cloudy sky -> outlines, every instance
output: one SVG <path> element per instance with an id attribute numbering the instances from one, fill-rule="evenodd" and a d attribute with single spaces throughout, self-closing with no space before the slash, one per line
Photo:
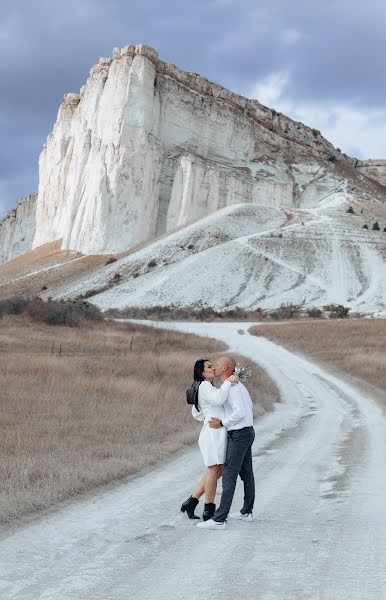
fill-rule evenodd
<path id="1" fill-rule="evenodd" d="M 52 127 L 64 92 L 78 92 L 92 66 L 102 56 L 110 57 L 113 47 L 143 42 L 156 48 L 162 58 L 187 70 L 195 71 L 233 90 L 248 96 L 321 130 L 323 135 L 348 154 L 361 158 L 386 158 L 386 4 L 381 0 L 217 0 L 68 0 L 1 0 L 0 41 L 0 215 L 15 205 L 17 199 L 37 189 L 39 152 Z"/>

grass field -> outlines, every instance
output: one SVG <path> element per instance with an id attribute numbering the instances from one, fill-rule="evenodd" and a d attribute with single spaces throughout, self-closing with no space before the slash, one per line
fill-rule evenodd
<path id="1" fill-rule="evenodd" d="M 87 323 L 78 328 L 54 327 L 31 321 L 27 317 L 4 316 L 0 321 L 0 516 L 1 527 L 20 522 L 21 518 L 45 509 L 60 501 L 129 475 L 155 464 L 197 440 L 200 426 L 191 416 L 185 400 L 185 389 L 191 384 L 193 363 L 198 358 L 216 358 L 226 348 L 218 341 L 167 331 L 155 330 L 131 324 Z M 247 383 L 252 395 L 260 399 L 255 405 L 256 416 L 269 409 L 280 397 L 276 387 L 261 368 L 253 366 L 253 376 Z"/>
<path id="2" fill-rule="evenodd" d="M 359 320 L 309 320 L 305 321 L 295 320 L 291 322 L 274 325 L 261 325 L 251 328 L 250 332 L 262 336 L 279 343 L 291 350 L 299 352 L 306 356 L 377 388 L 383 396 L 386 391 L 386 320 Z"/>

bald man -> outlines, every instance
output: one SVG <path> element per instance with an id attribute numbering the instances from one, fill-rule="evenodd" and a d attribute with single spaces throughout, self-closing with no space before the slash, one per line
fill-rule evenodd
<path id="1" fill-rule="evenodd" d="M 207 529 L 215 529 L 219 530 L 226 529 L 226 520 L 232 505 L 238 474 L 244 482 L 244 503 L 240 512 L 231 514 L 230 518 L 251 522 L 254 518 L 252 513 L 255 496 L 255 485 L 252 464 L 252 454 L 251 449 L 255 434 L 253 426 L 253 407 L 251 397 L 243 384 L 239 382 L 231 387 L 227 399 L 224 403 L 225 418 L 221 420 L 212 417 L 208 425 L 213 428 L 226 427 L 227 431 L 227 449 L 222 482 L 222 494 L 220 504 L 212 519 L 199 523 L 197 527 Z M 223 356 L 215 363 L 215 375 L 224 381 L 233 374 L 236 365 L 235 360 L 228 356 Z"/>

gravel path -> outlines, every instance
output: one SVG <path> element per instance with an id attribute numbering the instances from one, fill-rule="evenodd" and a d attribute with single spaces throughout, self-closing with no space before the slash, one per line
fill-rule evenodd
<path id="1" fill-rule="evenodd" d="M 226 342 L 232 351 L 241 353 L 264 366 L 280 388 L 283 401 L 257 422 L 254 460 L 257 494 L 254 523 L 230 522 L 227 531 L 201 531 L 179 511 L 179 503 L 188 496 L 203 470 L 198 449 L 192 449 L 154 471 L 91 499 L 73 504 L 19 531 L 0 541 L 0 597 L 5 599 L 54 600 L 178 600 L 249 598 L 263 600 L 383 600 L 386 596 L 386 519 L 384 510 L 386 495 L 386 421 L 381 409 L 353 387 L 317 366 L 265 339 L 247 334 L 248 323 L 162 323 L 161 326 L 213 337 Z M 239 484 L 234 503 L 235 511 L 242 506 L 242 490 Z"/>

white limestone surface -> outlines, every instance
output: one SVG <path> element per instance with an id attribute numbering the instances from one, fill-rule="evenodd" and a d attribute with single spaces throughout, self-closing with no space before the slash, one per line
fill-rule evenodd
<path id="1" fill-rule="evenodd" d="M 344 212 L 350 197 L 345 190 L 320 200 L 317 208 L 291 211 L 247 204 L 229 207 L 164 237 L 106 267 L 80 278 L 70 285 L 65 284 L 49 296 L 56 298 L 72 298 L 84 295 L 103 310 L 111 309 L 166 307 L 211 308 L 219 311 L 240 308 L 247 310 L 279 308 L 282 304 L 296 304 L 305 307 L 320 307 L 333 303 L 341 304 L 363 314 L 379 313 L 385 309 L 386 287 L 386 240 L 382 233 L 363 230 L 360 223 Z M 118 284 L 113 278 L 119 274 Z"/>
<path id="2" fill-rule="evenodd" d="M 14 210 L 10 211 L 0 223 L 0 264 L 11 260 L 17 256 L 31 249 L 35 231 L 35 220 L 37 197 L 37 193 L 33 193 L 19 200 Z"/>
<path id="3" fill-rule="evenodd" d="M 313 130 L 259 104 L 229 91 L 193 73 L 187 73 L 160 60 L 156 51 L 142 44 L 114 50 L 112 59 L 102 59 L 91 69 L 89 77 L 79 94 L 66 94 L 54 127 L 40 157 L 39 195 L 33 247 L 62 238 L 62 248 L 76 250 L 89 254 L 121 251 L 229 205 L 247 202 L 270 206 L 301 206 L 302 189 L 298 182 L 299 171 L 310 186 L 333 169 L 325 158 L 338 154 L 331 144 Z M 329 181 L 329 187 L 336 188 L 336 181 Z M 308 201 L 313 203 L 313 194 L 308 194 Z"/>

